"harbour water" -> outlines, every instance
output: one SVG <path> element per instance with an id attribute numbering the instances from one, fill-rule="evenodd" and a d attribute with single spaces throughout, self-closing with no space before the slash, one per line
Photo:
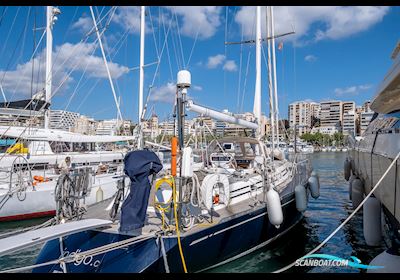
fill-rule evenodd
<path id="1" fill-rule="evenodd" d="M 310 197 L 308 208 L 299 224 L 280 239 L 261 249 L 251 254 L 232 262 L 207 272 L 271 272 L 281 268 L 301 257 L 313 249 L 318 245 L 347 218 L 352 211 L 351 203 L 348 192 L 348 182 L 343 179 L 343 163 L 347 154 L 343 152 L 318 152 L 309 155 L 314 169 L 319 174 L 320 182 L 320 197 L 316 200 Z M 374 257 L 385 249 L 384 245 L 377 247 L 368 247 L 364 240 L 362 228 L 362 213 L 360 212 L 333 237 L 318 253 L 328 254 L 347 259 L 354 255 L 364 264 L 368 264 Z M 40 249 L 40 245 L 28 250 L 21 251 L 20 253 L 0 257 L 0 271 L 7 268 L 33 264 L 36 256 Z M 365 270 L 348 267 L 293 267 L 286 272 L 297 272 L 312 273 L 319 272 L 328 273 L 332 272 L 363 273 Z M 36 224 L 42 223 L 47 219 L 39 219 L 30 221 L 7 223 L 0 224 L 0 234 Z"/>

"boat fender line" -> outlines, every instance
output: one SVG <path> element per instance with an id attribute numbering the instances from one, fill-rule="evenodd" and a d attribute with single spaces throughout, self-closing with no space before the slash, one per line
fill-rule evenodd
<path id="1" fill-rule="evenodd" d="M 272 188 L 270 188 L 267 192 L 266 196 L 267 206 L 268 217 L 271 224 L 275 225 L 276 228 L 279 228 L 283 221 L 283 214 L 280 197 L 278 192 Z"/>
<path id="2" fill-rule="evenodd" d="M 201 195 L 205 206 L 208 210 L 212 209 L 214 201 L 214 193 L 215 186 L 219 183 L 223 185 L 223 195 L 218 187 L 219 203 L 223 202 L 227 206 L 230 200 L 230 188 L 229 181 L 227 175 L 221 174 L 208 174 L 203 180 L 201 188 Z"/>
<path id="3" fill-rule="evenodd" d="M 155 192 L 153 200 L 154 207 L 158 211 L 161 216 L 162 224 L 162 230 L 166 230 L 169 229 L 169 225 L 166 224 L 166 212 L 169 212 L 172 200 L 173 200 L 173 177 L 171 176 L 166 176 L 156 180 L 155 187 Z M 171 195 L 165 202 L 163 193 L 169 188 L 171 191 Z"/>
<path id="4" fill-rule="evenodd" d="M 349 159 L 347 157 L 346 160 L 344 162 L 344 177 L 346 181 L 350 181 L 349 180 L 351 173 L 351 163 Z"/>
<path id="5" fill-rule="evenodd" d="M 304 185 L 300 184 L 295 187 L 295 195 L 296 209 L 300 212 L 304 212 L 307 208 L 307 191 Z"/>
<path id="6" fill-rule="evenodd" d="M 297 261 L 298 260 L 305 257 L 315 253 L 323 247 L 337 232 L 343 228 L 343 226 L 347 224 L 351 219 L 361 208 L 374 192 L 380 185 L 383 180 L 400 157 L 400 150 L 394 159 L 388 167 L 384 173 L 375 185 L 358 206 L 339 226 L 326 238 L 317 246 L 312 250 L 303 256 L 286 266 L 282 268 L 272 272 L 273 273 L 280 273 L 285 271 L 296 265 Z"/>
<path id="7" fill-rule="evenodd" d="M 308 184 L 311 192 L 311 196 L 315 199 L 317 199 L 320 195 L 320 189 L 319 180 L 317 176 L 311 176 L 308 180 Z"/>
<path id="8" fill-rule="evenodd" d="M 371 196 L 366 202 L 363 206 L 363 231 L 365 240 L 368 246 L 379 246 L 381 242 L 382 238 L 381 217 L 381 205 L 379 200 L 375 196 Z"/>
<path id="9" fill-rule="evenodd" d="M 369 266 L 382 266 L 382 268 L 378 269 L 369 269 L 368 268 L 367 273 L 399 273 L 400 271 L 400 255 L 398 255 L 392 247 L 384 251 L 380 254 L 375 257 L 369 264 Z"/>
<path id="10" fill-rule="evenodd" d="M 353 209 L 357 208 L 363 199 L 364 193 L 364 187 L 362 181 L 358 178 L 357 178 L 352 181 L 351 191 L 352 189 L 352 203 Z"/>
<path id="11" fill-rule="evenodd" d="M 358 178 L 353 174 L 352 174 L 349 179 L 349 199 L 352 200 L 352 183 L 354 180 L 354 179 Z"/>

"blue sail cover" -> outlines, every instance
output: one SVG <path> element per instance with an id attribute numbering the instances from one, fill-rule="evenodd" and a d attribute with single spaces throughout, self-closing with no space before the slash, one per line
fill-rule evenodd
<path id="1" fill-rule="evenodd" d="M 143 227 L 145 221 L 151 186 L 148 176 L 157 174 L 162 169 L 162 165 L 159 159 L 155 153 L 147 150 L 136 150 L 128 153 L 124 159 L 124 171 L 126 175 L 128 175 L 131 181 L 130 192 L 127 198 L 123 203 L 121 208 L 120 233 L 131 234 L 135 231 Z"/>

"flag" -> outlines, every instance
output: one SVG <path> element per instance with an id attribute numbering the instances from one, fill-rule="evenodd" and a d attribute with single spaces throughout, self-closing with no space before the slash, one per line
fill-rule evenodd
<path id="1" fill-rule="evenodd" d="M 283 48 L 283 42 L 281 41 L 278 45 L 278 50 L 282 50 Z"/>

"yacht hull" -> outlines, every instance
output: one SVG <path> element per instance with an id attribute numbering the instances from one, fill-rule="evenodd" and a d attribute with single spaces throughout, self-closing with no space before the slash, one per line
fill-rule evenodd
<path id="1" fill-rule="evenodd" d="M 294 194 L 292 193 L 282 200 L 284 218 L 284 222 L 278 229 L 269 222 L 266 205 L 255 206 L 254 210 L 229 219 L 214 226 L 189 234 L 182 234 L 181 239 L 186 264 L 189 272 L 196 272 L 208 269 L 225 263 L 252 252 L 267 245 L 280 237 L 298 223 L 303 215 L 295 208 Z M 160 243 L 160 239 L 154 237 L 123 249 L 119 249 L 92 257 L 85 258 L 79 263 L 67 263 L 67 272 L 166 272 Z M 107 244 L 126 239 L 131 237 L 113 233 L 92 230 L 71 235 L 64 239 L 65 255 L 98 247 Z M 184 272 L 177 244 L 177 236 L 166 236 L 162 237 L 167 256 L 169 271 L 174 272 Z M 37 260 L 39 264 L 60 257 L 59 241 L 53 240 L 45 244 Z M 33 272 L 53 272 L 62 271 L 59 265 L 52 265 L 33 270 Z"/>

